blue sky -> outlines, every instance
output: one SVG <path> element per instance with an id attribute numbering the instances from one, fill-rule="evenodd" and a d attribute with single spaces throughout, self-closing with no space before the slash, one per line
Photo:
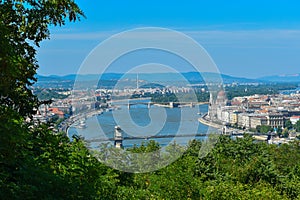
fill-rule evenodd
<path id="1" fill-rule="evenodd" d="M 53 74 L 62 75 L 76 73 L 84 59 L 99 43 L 112 35 L 129 29 L 150 26 L 168 28 L 183 32 L 194 39 L 206 49 L 217 65 L 221 73 L 235 76 L 255 78 L 267 75 L 300 73 L 300 1 L 281 1 L 277 0 L 269 1 L 260 1 L 256 0 L 248 1 L 214 1 L 200 0 L 196 1 L 140 0 L 117 1 L 113 0 L 107 1 L 96 1 L 78 0 L 76 1 L 88 17 L 76 23 L 68 23 L 63 27 L 51 27 L 51 40 L 44 41 L 38 51 L 38 58 L 40 66 L 38 73 L 45 75 Z"/>

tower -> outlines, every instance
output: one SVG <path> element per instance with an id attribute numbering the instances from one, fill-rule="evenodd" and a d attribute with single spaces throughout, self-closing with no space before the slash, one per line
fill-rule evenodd
<path id="1" fill-rule="evenodd" d="M 120 126 L 115 126 L 115 131 L 114 140 L 114 144 L 115 148 L 122 148 L 123 146 L 122 142 L 123 144 L 122 129 L 121 130 Z"/>
<path id="2" fill-rule="evenodd" d="M 217 115 L 217 110 L 215 97 L 215 95 L 216 97 L 215 92 L 211 91 L 213 92 L 210 92 L 209 104 L 208 113 L 209 118 L 212 120 L 216 119 Z"/>
<path id="3" fill-rule="evenodd" d="M 216 99 L 216 103 L 218 107 L 223 107 L 227 105 L 227 98 L 225 93 L 224 90 L 223 90 L 219 91 L 219 92 Z"/>
<path id="4" fill-rule="evenodd" d="M 218 110 L 219 112 L 222 108 L 223 107 L 227 105 L 227 98 L 225 92 L 222 90 L 218 91 L 220 92 L 214 91 L 210 92 L 209 106 L 208 113 L 209 116 L 211 120 L 215 121 L 217 120 L 218 122 Z"/>

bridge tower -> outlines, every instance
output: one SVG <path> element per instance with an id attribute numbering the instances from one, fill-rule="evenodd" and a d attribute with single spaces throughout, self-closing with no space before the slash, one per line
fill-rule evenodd
<path id="1" fill-rule="evenodd" d="M 122 129 L 119 127 L 121 126 L 115 126 L 114 142 L 115 149 L 116 148 L 123 148 L 123 144 Z"/>

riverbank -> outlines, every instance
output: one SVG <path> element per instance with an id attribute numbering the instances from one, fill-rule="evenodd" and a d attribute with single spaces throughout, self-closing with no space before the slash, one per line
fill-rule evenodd
<path id="1" fill-rule="evenodd" d="M 199 118 L 198 119 L 199 122 L 207 126 L 214 127 L 212 128 L 222 129 L 223 125 L 218 124 L 211 121 L 207 119 L 207 115 L 208 115 L 207 113 L 205 114 Z"/>
<path id="2" fill-rule="evenodd" d="M 222 134 L 233 134 L 242 135 L 246 132 L 244 130 L 236 129 L 237 128 L 228 127 L 228 126 L 224 128 L 224 125 L 213 122 L 209 119 L 208 118 L 208 113 L 205 114 L 199 118 L 198 119 L 198 120 L 200 123 L 205 125 L 208 126 L 221 130 L 223 131 L 221 132 L 225 131 L 226 132 Z M 253 132 L 247 131 L 247 133 L 252 134 L 256 134 Z"/>
<path id="3" fill-rule="evenodd" d="M 100 110 L 92 110 L 81 113 L 75 114 L 77 115 L 73 115 L 65 120 L 61 123 L 61 131 L 65 132 L 69 138 L 69 136 L 68 131 L 70 127 L 74 124 L 79 123 L 81 121 L 96 115 L 102 114 L 105 111 L 102 109 L 98 109 Z"/>

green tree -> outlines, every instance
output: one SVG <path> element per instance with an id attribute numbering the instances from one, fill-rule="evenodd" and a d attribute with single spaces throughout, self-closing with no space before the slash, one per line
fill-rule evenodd
<path id="1" fill-rule="evenodd" d="M 268 133 L 268 132 L 273 130 L 273 128 L 267 125 L 260 125 L 262 126 L 258 125 L 256 128 L 258 132 L 263 133 Z"/>
<path id="2" fill-rule="evenodd" d="M 35 76 L 38 65 L 36 57 L 36 48 L 38 48 L 41 41 L 50 37 L 49 26 L 64 25 L 67 19 L 70 21 L 76 21 L 83 13 L 73 0 L 63 0 L 59 1 L 51 0 L 44 1 L 30 0 L 17 0 L 15 1 L 5 0 L 0 1 L 0 123 L 0 185 L 0 199 L 30 199 L 34 198 L 59 199 L 59 196 L 72 187 L 63 174 L 55 174 L 50 165 L 51 161 L 48 159 L 41 161 L 40 156 L 53 153 L 50 151 L 58 150 L 60 144 L 64 144 L 68 145 L 62 136 L 55 136 L 49 131 L 47 126 L 35 126 L 25 120 L 33 114 L 40 103 L 37 98 L 32 92 L 30 87 L 36 82 Z M 61 194 L 57 194 L 51 193 L 51 187 L 60 190 Z M 40 140 L 43 135 L 51 138 L 48 141 Z M 57 159 L 56 162 L 63 162 L 63 159 Z M 51 149 L 45 148 L 48 145 L 53 146 Z M 61 154 L 66 153 L 61 150 Z M 57 141 L 55 137 L 59 138 Z M 65 194 L 72 194 L 67 192 Z"/>
<path id="3" fill-rule="evenodd" d="M 299 131 L 300 133 L 300 120 L 298 120 L 296 124 L 295 123 L 294 127 L 298 133 Z"/>
<path id="4" fill-rule="evenodd" d="M 285 128 L 282 132 L 283 137 L 286 138 L 289 136 L 289 132 L 288 128 Z"/>
<path id="5" fill-rule="evenodd" d="M 35 76 L 38 65 L 36 57 L 36 47 L 38 47 L 41 41 L 50 37 L 49 26 L 52 25 L 56 26 L 65 24 L 67 18 L 71 21 L 75 21 L 84 14 L 72 0 L 63 0 L 59 1 L 51 0 L 45 1 L 29 0 L 25 1 L 21 0 L 12 1 L 8 0 L 3 0 L 0 5 L 0 64 L 1 68 L 0 73 L 0 101 L 1 107 L 8 107 L 19 113 L 20 115 L 25 116 L 32 114 L 34 109 L 38 104 L 37 98 L 32 93 L 29 87 L 33 85 L 36 80 Z"/>
<path id="6" fill-rule="evenodd" d="M 290 120 L 286 120 L 284 123 L 284 128 L 287 128 L 289 130 L 293 128 L 293 126 Z"/>

